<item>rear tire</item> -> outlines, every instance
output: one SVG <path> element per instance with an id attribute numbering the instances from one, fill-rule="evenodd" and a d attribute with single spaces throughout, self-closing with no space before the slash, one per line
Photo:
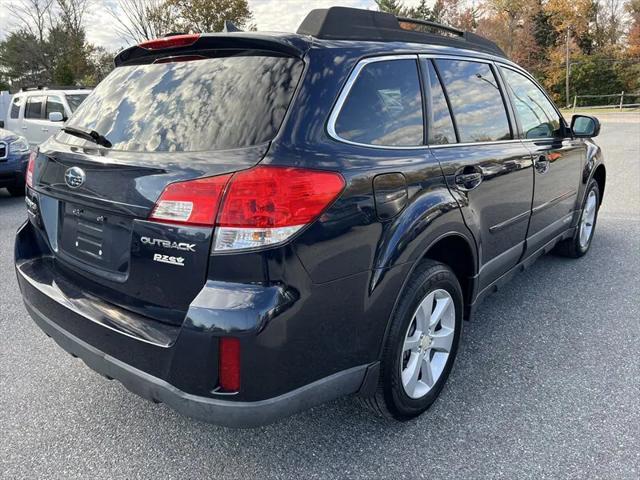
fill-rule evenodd
<path id="1" fill-rule="evenodd" d="M 426 259 L 416 268 L 404 290 L 392 318 L 381 361 L 379 384 L 374 395 L 360 400 L 364 405 L 379 415 L 404 422 L 420 415 L 432 405 L 440 393 L 451 371 L 458 348 L 462 326 L 463 300 L 462 290 L 455 274 L 447 265 Z"/>
<path id="2" fill-rule="evenodd" d="M 583 202 L 581 212 L 580 219 L 573 236 L 559 243 L 553 251 L 554 254 L 571 258 L 579 258 L 585 255 L 588 251 L 591 245 L 595 230 L 600 203 L 600 193 L 598 183 L 592 179 L 588 185 Z"/>
<path id="3" fill-rule="evenodd" d="M 26 186 L 22 185 L 21 186 L 17 186 L 7 187 L 7 189 L 9 192 L 11 196 L 17 197 L 24 196 L 25 194 L 25 187 Z"/>

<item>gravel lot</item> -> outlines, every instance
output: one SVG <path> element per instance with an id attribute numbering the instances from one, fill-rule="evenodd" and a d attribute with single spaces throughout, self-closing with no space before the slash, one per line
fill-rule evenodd
<path id="1" fill-rule="evenodd" d="M 640 478 L 640 115 L 633 121 L 605 120 L 599 141 L 608 161 L 608 183 L 594 243 L 588 256 L 578 261 L 546 256 L 483 304 L 473 321 L 465 325 L 463 343 L 452 376 L 439 401 L 420 419 L 404 424 L 389 424 L 370 416 L 349 399 L 336 401 L 264 428 L 249 430 L 229 430 L 184 418 L 164 406 L 151 404 L 89 370 L 82 362 L 64 353 L 34 325 L 23 308 L 12 266 L 14 232 L 26 215 L 22 199 L 12 199 L 0 188 L 0 394 L 0 478 L 383 478 Z"/>

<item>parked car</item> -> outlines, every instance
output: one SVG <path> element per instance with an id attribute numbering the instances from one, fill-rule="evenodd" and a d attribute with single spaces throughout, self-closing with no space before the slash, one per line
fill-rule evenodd
<path id="1" fill-rule="evenodd" d="M 21 196 L 25 194 L 25 176 L 30 152 L 27 140 L 23 137 L 18 135 L 13 132 L 0 128 L 0 188 L 6 188 L 12 196 Z"/>
<path id="2" fill-rule="evenodd" d="M 9 108 L 12 96 L 9 91 L 4 91 L 0 90 L 0 128 L 5 129 L 5 122 Z"/>
<path id="3" fill-rule="evenodd" d="M 30 145 L 35 147 L 59 131 L 65 122 L 85 99 L 90 93 L 90 89 L 82 89 L 75 87 L 67 89 L 50 89 L 38 87 L 23 90 L 13 95 L 9 109 L 7 113 L 5 124 L 8 129 L 17 132 L 26 137 Z"/>
<path id="4" fill-rule="evenodd" d="M 114 71 L 96 88 L 57 135 L 43 144 L 28 169 L 28 220 L 16 234 L 15 261 L 21 291 L 31 317 L 60 346 L 108 378 L 115 378 L 135 393 L 201 419 L 231 426 L 256 426 L 342 395 L 356 394 L 376 412 L 402 421 L 426 411 L 441 392 L 458 351 L 462 326 L 483 298 L 551 249 L 573 258 L 589 251 L 606 178 L 601 151 L 591 138 L 600 131 L 597 119 L 576 114 L 569 126 L 536 80 L 487 39 L 448 27 L 365 10 L 335 7 L 311 12 L 295 34 L 234 33 L 177 35 L 141 43 L 118 54 Z"/>

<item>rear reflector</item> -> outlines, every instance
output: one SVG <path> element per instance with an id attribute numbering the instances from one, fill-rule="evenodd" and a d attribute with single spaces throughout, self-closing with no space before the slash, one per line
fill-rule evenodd
<path id="1" fill-rule="evenodd" d="M 26 185 L 31 188 L 33 188 L 33 178 L 35 166 L 35 162 L 37 155 L 38 154 L 34 151 L 33 150 L 30 154 L 28 164 L 26 175 Z"/>
<path id="2" fill-rule="evenodd" d="M 230 337 L 221 337 L 219 343 L 219 385 L 221 389 L 227 392 L 236 392 L 240 390 L 240 342 L 238 338 Z"/>
<path id="3" fill-rule="evenodd" d="M 169 184 L 162 193 L 151 214 L 149 219 L 164 222 L 204 226 L 213 226 L 218 209 L 220 199 L 225 186 L 232 175 L 219 176 Z"/>
<path id="4" fill-rule="evenodd" d="M 138 46 L 147 50 L 159 50 L 173 48 L 190 46 L 196 43 L 200 36 L 200 34 L 182 34 L 145 41 L 139 44 Z"/>

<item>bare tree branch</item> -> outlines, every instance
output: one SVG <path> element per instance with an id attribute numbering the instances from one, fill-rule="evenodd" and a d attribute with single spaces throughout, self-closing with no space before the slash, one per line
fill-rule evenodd
<path id="1" fill-rule="evenodd" d="M 9 10 L 19 22 L 19 28 L 27 31 L 43 42 L 45 38 L 47 28 L 46 21 L 51 13 L 51 8 L 54 0 L 19 0 L 9 4 Z"/>
<path id="2" fill-rule="evenodd" d="M 120 0 L 117 8 L 112 7 L 108 7 L 109 13 L 116 22 L 115 29 L 120 35 L 136 43 L 147 40 L 159 37 L 166 33 L 168 28 L 168 24 L 157 12 L 162 8 L 163 0 Z"/>

